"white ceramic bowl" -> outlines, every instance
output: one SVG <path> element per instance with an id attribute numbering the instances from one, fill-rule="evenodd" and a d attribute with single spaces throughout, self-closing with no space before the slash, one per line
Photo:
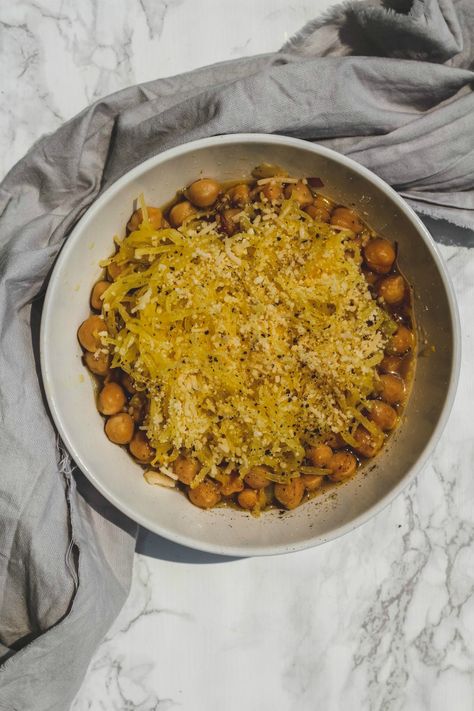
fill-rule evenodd
<path id="1" fill-rule="evenodd" d="M 127 173 L 98 198 L 76 226 L 61 251 L 50 280 L 43 311 L 41 333 L 41 362 L 46 394 L 56 426 L 73 459 L 99 491 L 120 510 L 145 527 L 180 544 L 215 553 L 240 556 L 282 553 L 317 545 L 352 530 L 387 505 L 424 465 L 443 428 L 454 397 L 459 367 L 459 328 L 457 310 L 448 276 L 429 233 L 407 204 L 377 176 L 344 156 L 305 141 L 274 135 L 243 134 L 206 139 L 180 146 L 152 158 Z M 429 357 L 419 357 L 412 394 L 405 412 L 405 421 L 385 449 L 365 471 L 337 490 L 337 497 L 321 496 L 282 516 L 275 510 L 256 518 L 235 510 L 220 509 L 205 511 L 194 507 L 179 492 L 145 484 L 141 469 L 123 449 L 109 442 L 103 432 L 103 419 L 96 410 L 92 382 L 81 360 L 81 351 L 75 334 L 79 325 L 89 314 L 89 290 L 102 273 L 97 263 L 113 251 L 112 235 L 122 234 L 134 200 L 143 192 L 149 204 L 159 205 L 169 200 L 179 188 L 202 175 L 224 180 L 249 176 L 251 168 L 264 161 L 279 164 L 295 175 L 315 175 L 323 178 L 326 192 L 344 204 L 355 204 L 372 226 L 400 245 L 400 266 L 415 289 L 415 312 L 420 333 L 431 347 Z"/>

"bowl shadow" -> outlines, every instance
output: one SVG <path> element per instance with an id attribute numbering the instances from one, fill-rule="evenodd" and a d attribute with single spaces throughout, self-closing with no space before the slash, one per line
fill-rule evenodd
<path id="1" fill-rule="evenodd" d="M 218 564 L 240 559 L 236 557 L 218 555 L 193 549 L 179 544 L 160 536 L 137 524 L 116 508 L 95 488 L 78 467 L 74 464 L 73 471 L 78 493 L 88 504 L 92 508 L 104 518 L 120 528 L 136 539 L 136 553 L 164 561 L 185 564 Z"/>
<path id="2" fill-rule="evenodd" d="M 240 560 L 240 558 L 229 556 L 218 555 L 189 548 L 173 542 L 158 535 L 144 528 L 139 527 L 136 549 L 137 553 L 165 561 L 186 564 L 215 564 L 226 563 Z"/>

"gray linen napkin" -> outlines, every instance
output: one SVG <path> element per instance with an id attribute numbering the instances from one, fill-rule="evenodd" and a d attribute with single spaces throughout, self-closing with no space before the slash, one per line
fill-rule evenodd
<path id="1" fill-rule="evenodd" d="M 368 166 L 399 190 L 419 212 L 474 228 L 474 97 L 471 90 L 474 62 L 474 6 L 471 0 L 422 0 L 406 1 L 373 0 L 339 7 L 309 25 L 277 54 L 238 60 L 129 88 L 99 101 L 39 143 L 10 172 L 0 187 L 0 399 L 2 472 L 0 482 L 0 709 L 62 711 L 68 708 L 82 680 L 90 658 L 126 598 L 130 582 L 136 526 L 109 505 L 84 479 L 59 445 L 42 398 L 37 352 L 38 325 L 41 300 L 52 264 L 72 226 L 102 190 L 139 162 L 168 148 L 204 136 L 242 131 L 283 133 L 327 144 Z"/>

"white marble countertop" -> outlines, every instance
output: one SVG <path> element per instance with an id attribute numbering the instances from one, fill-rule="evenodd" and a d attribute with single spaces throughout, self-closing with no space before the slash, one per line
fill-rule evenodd
<path id="1" fill-rule="evenodd" d="M 309 711 L 372 710 L 389 711 L 466 711 L 474 709 L 474 475 L 474 426 L 472 417 L 474 349 L 474 251 L 448 243 L 441 246 L 458 293 L 463 330 L 463 371 L 451 419 L 432 459 L 408 490 L 383 512 L 350 535 L 319 548 L 281 557 L 227 560 L 187 550 L 142 530 L 129 600 L 91 662 L 88 674 L 72 708 L 76 711 L 182 709 L 186 711 Z M 330 0 L 86 0 L 25 0 L 0 4 L 0 30 L 3 42 L 0 135 L 3 145 L 0 169 L 2 175 L 43 134 L 51 131 L 95 99 L 125 86 L 219 61 L 276 49 L 310 18 L 334 3 Z M 437 238 L 446 243 L 457 236 L 437 229 Z M 466 242 L 474 243 L 473 235 L 465 235 Z"/>

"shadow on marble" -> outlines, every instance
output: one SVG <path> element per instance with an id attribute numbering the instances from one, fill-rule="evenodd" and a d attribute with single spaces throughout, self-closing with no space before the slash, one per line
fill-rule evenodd
<path id="1" fill-rule="evenodd" d="M 230 562 L 240 560 L 240 558 L 228 556 L 223 556 L 195 550 L 178 544 L 168 540 L 140 526 L 137 539 L 136 552 L 151 557 L 171 562 L 190 564 L 213 564 Z"/>

